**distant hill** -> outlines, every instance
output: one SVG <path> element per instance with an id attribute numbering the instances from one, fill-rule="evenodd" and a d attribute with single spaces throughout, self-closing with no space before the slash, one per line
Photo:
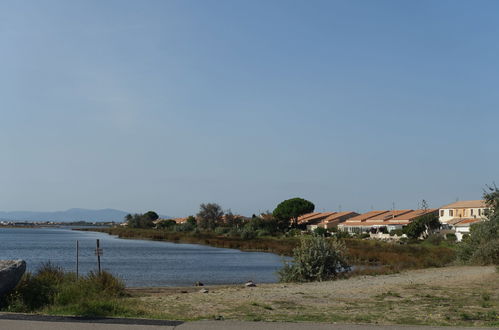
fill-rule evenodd
<path id="1" fill-rule="evenodd" d="M 119 210 L 111 209 L 94 210 L 77 208 L 73 208 L 65 211 L 47 212 L 18 211 L 8 212 L 4 212 L 0 211 L 0 220 L 17 221 L 43 221 L 66 222 L 78 221 L 99 222 L 107 222 L 112 221 L 121 222 L 129 212 Z"/>

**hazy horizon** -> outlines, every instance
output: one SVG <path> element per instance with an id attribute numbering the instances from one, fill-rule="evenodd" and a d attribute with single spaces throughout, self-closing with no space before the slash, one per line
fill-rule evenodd
<path id="1" fill-rule="evenodd" d="M 125 210 L 183 216 L 196 213 L 201 203 L 214 202 L 245 216 L 273 209 L 281 200 L 301 196 L 315 203 L 317 211 L 350 210 L 360 212 L 376 209 L 416 209 L 423 198 L 435 208 L 457 200 L 480 199 L 485 186 L 497 180 L 499 100 L 498 2 L 490 1 L 236 1 L 49 1 L 5 1 L 0 3 L 0 151 L 0 211 L 55 211 L 73 208 Z"/>

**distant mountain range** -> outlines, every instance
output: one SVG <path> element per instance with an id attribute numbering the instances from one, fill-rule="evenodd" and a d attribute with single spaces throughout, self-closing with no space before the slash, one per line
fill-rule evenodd
<path id="1" fill-rule="evenodd" d="M 97 222 L 108 222 L 113 221 L 118 222 L 122 222 L 124 218 L 129 212 L 119 210 L 111 209 L 94 210 L 77 208 L 73 208 L 65 211 L 45 212 L 22 211 L 4 212 L 0 211 L 0 220 L 13 221 L 43 221 L 66 222 L 80 221 Z M 170 218 L 166 216 L 160 216 L 163 218 Z"/>

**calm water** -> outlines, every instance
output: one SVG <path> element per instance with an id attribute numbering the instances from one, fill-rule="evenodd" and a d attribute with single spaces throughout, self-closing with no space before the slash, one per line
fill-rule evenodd
<path id="1" fill-rule="evenodd" d="M 180 286 L 191 285 L 198 280 L 206 284 L 223 284 L 242 283 L 248 280 L 252 280 L 258 283 L 277 281 L 276 271 L 282 266 L 282 257 L 269 253 L 247 252 L 230 249 L 215 248 L 201 245 L 121 239 L 101 233 L 74 231 L 68 229 L 46 228 L 25 229 L 11 228 L 0 228 L 0 259 L 25 259 L 28 265 L 28 270 L 36 270 L 41 263 L 49 261 L 71 271 L 75 271 L 76 267 L 75 246 L 78 239 L 80 243 L 80 274 L 97 268 L 94 252 L 96 239 L 100 239 L 100 244 L 104 251 L 101 261 L 102 268 L 124 279 L 128 286 Z"/>

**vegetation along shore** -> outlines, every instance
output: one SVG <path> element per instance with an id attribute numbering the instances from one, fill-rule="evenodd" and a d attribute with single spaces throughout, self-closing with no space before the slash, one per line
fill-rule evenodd
<path id="1" fill-rule="evenodd" d="M 280 283 L 248 285 L 165 289 L 164 288 L 126 289 L 121 280 L 106 272 L 89 274 L 78 278 L 49 263 L 34 273 L 27 273 L 16 288 L 0 302 L 0 308 L 5 311 L 90 316 L 127 316 L 183 320 L 204 319 L 234 319 L 280 321 L 302 321 L 445 325 L 499 326 L 499 193 L 499 189 L 494 187 L 483 197 L 489 209 L 485 219 L 473 225 L 469 235 L 460 242 L 441 233 L 433 215 L 429 213 L 405 226 L 402 238 L 385 242 L 364 233 L 352 233 L 321 228 L 306 232 L 297 220 L 301 215 L 313 210 L 313 204 L 300 198 L 283 201 L 273 212 L 245 219 L 224 211 L 216 204 L 202 204 L 199 213 L 179 223 L 170 219 L 160 219 L 155 212 L 126 216 L 127 226 L 85 229 L 130 238 L 161 240 L 183 243 L 193 243 L 252 251 L 268 251 L 291 257 L 279 272 Z"/>

